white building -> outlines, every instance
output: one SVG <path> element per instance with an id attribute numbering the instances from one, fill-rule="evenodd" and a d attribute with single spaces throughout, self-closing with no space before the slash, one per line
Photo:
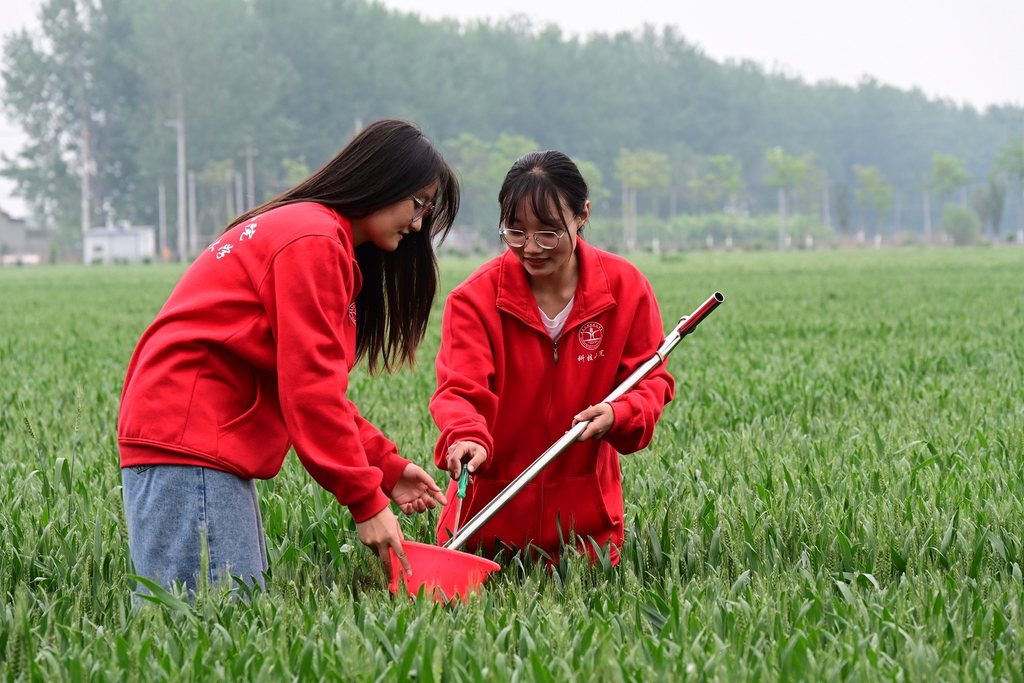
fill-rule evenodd
<path id="1" fill-rule="evenodd" d="M 0 265 L 36 265 L 45 261 L 49 255 L 48 238 L 44 230 L 29 227 L 25 220 L 13 218 L 0 209 Z"/>
<path id="2" fill-rule="evenodd" d="M 156 248 L 155 229 L 149 226 L 118 226 L 112 227 L 93 228 L 87 231 L 84 238 L 83 263 L 88 264 L 134 263 L 156 259 Z"/>

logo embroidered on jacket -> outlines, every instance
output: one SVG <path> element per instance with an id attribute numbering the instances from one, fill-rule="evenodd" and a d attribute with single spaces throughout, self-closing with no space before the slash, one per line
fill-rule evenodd
<path id="1" fill-rule="evenodd" d="M 244 229 L 239 238 L 240 242 L 247 238 L 251 240 L 254 236 L 258 224 L 256 222 L 252 222 L 247 224 Z"/>
<path id="2" fill-rule="evenodd" d="M 235 245 L 229 243 L 218 247 L 224 238 L 219 238 L 212 243 L 208 249 L 212 254 L 216 249 L 216 258 L 219 260 L 230 254 Z M 247 239 L 252 240 L 254 238 L 257 226 L 257 222 L 253 221 L 244 226 L 243 231 L 240 233 L 238 241 L 240 243 Z"/>
<path id="3" fill-rule="evenodd" d="M 595 350 L 600 347 L 603 340 L 604 327 L 600 324 L 592 321 L 584 324 L 580 329 L 578 334 L 578 338 L 581 345 L 588 350 Z"/>
<path id="4" fill-rule="evenodd" d="M 353 325 L 357 324 L 356 304 L 353 302 L 350 306 L 348 310 L 348 314 L 349 318 Z"/>

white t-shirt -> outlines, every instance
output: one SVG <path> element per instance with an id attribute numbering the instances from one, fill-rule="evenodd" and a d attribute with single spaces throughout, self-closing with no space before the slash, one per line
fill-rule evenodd
<path id="1" fill-rule="evenodd" d="M 569 301 L 563 310 L 559 313 L 553 319 L 548 317 L 544 311 L 539 309 L 542 321 L 549 335 L 553 341 L 557 341 L 563 330 L 566 322 L 573 307 L 574 297 L 569 300 Z"/>

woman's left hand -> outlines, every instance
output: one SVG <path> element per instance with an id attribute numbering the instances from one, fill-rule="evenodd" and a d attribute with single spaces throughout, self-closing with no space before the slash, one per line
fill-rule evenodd
<path id="1" fill-rule="evenodd" d="M 427 472 L 417 465 L 410 462 L 405 468 L 400 478 L 391 491 L 390 497 L 398 506 L 401 511 L 407 514 L 421 513 L 436 506 L 435 500 L 443 505 L 447 503 L 447 499 L 437 484 Z"/>
<path id="2" fill-rule="evenodd" d="M 573 428 L 579 423 L 590 420 L 590 423 L 576 440 L 585 441 L 594 438 L 603 438 L 614 425 L 614 413 L 609 403 L 601 403 L 589 407 L 577 414 L 573 420 Z"/>

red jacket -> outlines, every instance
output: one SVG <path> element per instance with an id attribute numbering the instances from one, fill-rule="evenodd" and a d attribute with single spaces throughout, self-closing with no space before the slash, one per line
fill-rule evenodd
<path id="1" fill-rule="evenodd" d="M 574 414 L 602 400 L 659 347 L 664 335 L 659 309 L 648 280 L 626 260 L 578 241 L 579 277 L 572 311 L 556 344 L 546 332 L 524 268 L 510 251 L 486 263 L 447 297 L 437 369 L 438 386 L 429 407 L 441 433 L 434 452 L 437 465 L 446 469 L 445 458 L 449 445 L 462 440 L 476 441 L 486 448 L 489 457 L 473 478 L 462 511 L 463 524 L 571 427 Z M 494 553 L 496 540 L 521 549 L 532 543 L 555 557 L 560 544 L 559 532 L 568 543 L 574 533 L 620 547 L 623 540 L 623 506 L 619 453 L 631 453 L 647 446 L 665 404 L 673 397 L 674 381 L 662 364 L 613 405 L 615 425 L 605 438 L 571 445 L 472 537 L 467 546 Z M 438 542 L 447 541 L 454 519 L 456 483 L 452 482 L 447 493 L 449 503 L 438 522 Z"/>
<path id="2" fill-rule="evenodd" d="M 356 344 L 355 298 L 362 281 L 354 254 L 350 223 L 330 209 L 316 203 L 298 203 L 274 209 L 229 230 L 200 255 L 185 273 L 153 323 L 142 336 L 130 362 L 122 395 L 118 428 L 121 466 L 164 464 L 198 465 L 231 472 L 243 478 L 267 479 L 276 475 L 291 444 L 314 479 L 349 508 L 357 522 L 370 518 L 390 503 L 384 492 L 397 482 L 408 461 L 398 456 L 396 447 L 360 415 L 346 395 Z"/>

